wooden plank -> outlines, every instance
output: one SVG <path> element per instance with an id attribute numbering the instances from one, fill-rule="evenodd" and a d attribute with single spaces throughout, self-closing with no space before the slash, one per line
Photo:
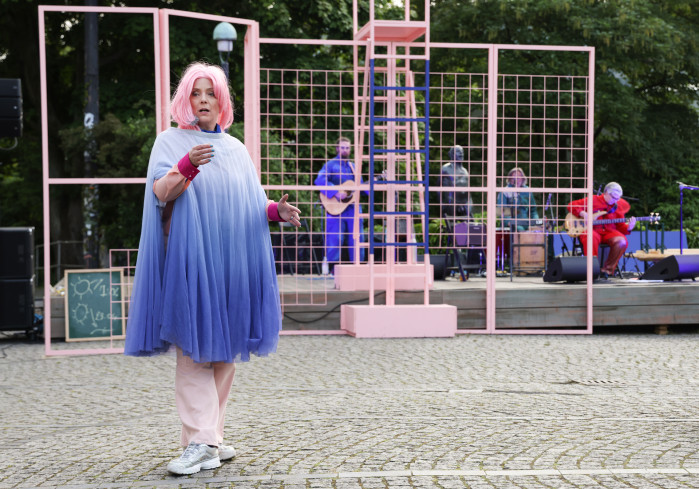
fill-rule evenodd
<path id="1" fill-rule="evenodd" d="M 594 307 L 593 324 L 603 326 L 626 325 L 683 324 L 696 324 L 698 320 L 697 317 L 698 304 L 686 304 L 684 305 L 669 305 L 665 306 L 651 305 L 638 305 L 618 307 Z"/>
<path id="2" fill-rule="evenodd" d="M 496 328 L 528 328 L 532 329 L 556 327 L 586 327 L 586 308 L 554 307 L 548 308 L 532 308 L 502 309 L 496 311 Z"/>
<path id="3" fill-rule="evenodd" d="M 681 285 L 675 285 L 671 283 L 664 283 L 660 284 L 652 284 L 648 286 L 621 286 L 609 288 L 602 290 L 595 290 L 593 298 L 595 307 L 602 306 L 623 305 L 628 304 L 665 306 L 669 304 L 678 305 L 682 305 L 699 304 L 699 286 L 691 284 Z"/>
<path id="4" fill-rule="evenodd" d="M 586 288 L 568 288 L 545 288 L 509 290 L 501 290 L 496 292 L 496 309 L 502 309 L 541 308 L 548 308 L 553 304 L 564 305 L 568 307 L 585 307 L 587 301 Z"/>

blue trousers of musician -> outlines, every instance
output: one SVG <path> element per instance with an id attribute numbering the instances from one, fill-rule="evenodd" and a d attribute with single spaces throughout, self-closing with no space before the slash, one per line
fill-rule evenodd
<path id="1" fill-rule="evenodd" d="M 336 263 L 340 261 L 341 255 L 341 246 L 345 244 L 348 248 L 350 260 L 354 260 L 354 255 L 355 241 L 353 236 L 354 206 L 349 206 L 342 214 L 335 216 L 328 213 L 326 217 L 326 224 L 325 247 L 327 261 L 330 263 Z M 362 243 L 365 239 L 363 228 L 363 219 L 359 218 L 360 240 Z M 365 260 L 365 249 L 359 249 L 360 256 L 360 260 Z"/>

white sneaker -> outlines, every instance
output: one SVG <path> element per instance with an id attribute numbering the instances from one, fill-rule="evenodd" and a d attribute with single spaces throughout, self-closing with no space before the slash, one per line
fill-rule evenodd
<path id="1" fill-rule="evenodd" d="M 221 467 L 218 450 L 219 449 L 210 447 L 206 444 L 190 443 L 179 458 L 172 460 L 167 466 L 167 470 L 172 473 L 179 475 L 187 475 L 196 473 L 203 469 L 211 469 Z"/>
<path id="2" fill-rule="evenodd" d="M 221 444 L 218 448 L 219 452 L 219 457 L 220 461 L 225 461 L 233 458 L 236 456 L 236 452 L 235 447 Z"/>

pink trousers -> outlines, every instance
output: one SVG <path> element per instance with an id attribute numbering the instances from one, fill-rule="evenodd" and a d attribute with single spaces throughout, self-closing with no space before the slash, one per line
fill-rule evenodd
<path id="1" fill-rule="evenodd" d="M 216 446 L 223 442 L 223 436 L 226 405 L 233 381 L 235 372 L 235 364 L 219 362 L 215 363 L 194 363 L 190 357 L 183 355 L 181 349 L 177 348 L 177 357 L 175 383 L 176 406 L 182 423 L 181 443 L 184 448 L 191 442 L 200 443 Z"/>

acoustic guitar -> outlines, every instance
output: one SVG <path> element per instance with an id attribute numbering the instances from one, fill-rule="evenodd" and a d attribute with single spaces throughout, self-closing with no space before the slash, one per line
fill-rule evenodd
<path id="1" fill-rule="evenodd" d="M 329 198 L 322 192 L 320 192 L 320 200 L 327 213 L 333 215 L 340 215 L 354 200 L 354 192 L 349 190 L 356 185 L 353 180 L 348 180 L 339 185 L 335 186 L 338 190 L 345 190 L 348 194 L 345 199 L 340 200 L 335 197 Z"/>
<path id="2" fill-rule="evenodd" d="M 572 237 L 577 237 L 586 232 L 586 220 L 575 216 L 571 213 L 568 213 L 565 219 L 565 228 L 568 235 Z M 629 222 L 630 218 L 600 219 L 596 219 L 598 212 L 593 215 L 593 220 L 592 225 L 594 226 L 608 224 L 613 224 L 625 222 Z M 655 213 L 648 216 L 640 217 L 636 217 L 636 221 L 646 221 L 656 225 L 661 220 L 659 214 Z"/>

